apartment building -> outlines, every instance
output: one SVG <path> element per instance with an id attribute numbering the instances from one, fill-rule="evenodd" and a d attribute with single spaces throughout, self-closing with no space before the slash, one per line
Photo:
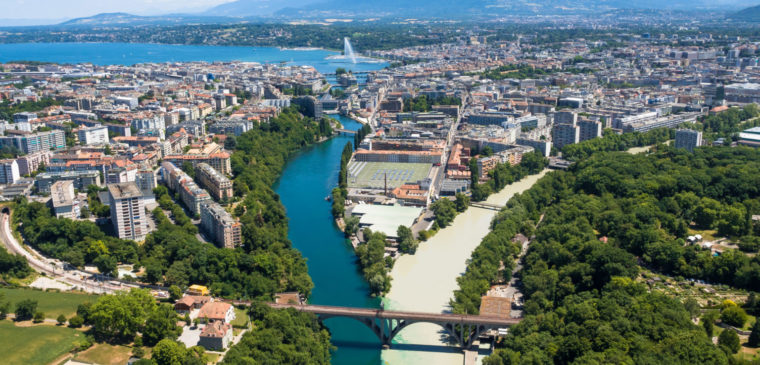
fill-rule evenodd
<path id="1" fill-rule="evenodd" d="M 602 124 L 599 122 L 588 120 L 582 120 L 577 123 L 579 130 L 579 140 L 580 142 L 599 137 L 602 137 Z"/>
<path id="2" fill-rule="evenodd" d="M 50 157 L 52 156 L 52 152 L 48 150 L 44 151 L 40 151 L 22 156 L 18 157 L 16 160 L 18 164 L 19 172 L 22 176 L 25 175 L 29 175 L 36 171 L 44 164 L 46 165 L 50 163 Z"/>
<path id="3" fill-rule="evenodd" d="M 231 169 L 230 154 L 226 152 L 219 152 L 215 153 L 200 155 L 169 155 L 164 157 L 164 161 L 171 162 L 179 167 L 186 161 L 191 163 L 195 168 L 200 163 L 206 163 L 222 174 L 229 175 L 232 173 Z"/>
<path id="4" fill-rule="evenodd" d="M 196 176 L 201 186 L 206 189 L 213 198 L 219 201 L 233 198 L 233 185 L 229 178 L 219 172 L 206 163 L 200 163 L 196 165 Z"/>
<path id="5" fill-rule="evenodd" d="M 52 185 L 50 190 L 51 194 L 50 204 L 51 204 L 55 215 L 59 218 L 75 219 L 80 217 L 80 210 L 78 204 L 75 203 L 76 198 L 73 180 L 63 180 L 57 182 Z"/>
<path id="6" fill-rule="evenodd" d="M 79 128 L 77 134 L 80 144 L 85 145 L 101 145 L 109 143 L 108 128 L 102 125 L 97 126 L 89 127 L 84 126 Z"/>
<path id="7" fill-rule="evenodd" d="M 691 152 L 697 147 L 702 146 L 702 132 L 694 130 L 686 129 L 680 129 L 676 131 L 675 142 L 675 148 L 683 148 Z"/>
<path id="8" fill-rule="evenodd" d="M 127 182 L 108 185 L 110 211 L 112 223 L 119 238 L 139 241 L 143 240 L 149 232 L 147 221 L 148 217 L 145 211 L 145 206 L 142 193 L 138 187 L 134 182 Z"/>
<path id="9" fill-rule="evenodd" d="M 228 248 L 232 248 L 239 247 L 242 243 L 242 239 L 241 232 L 242 224 L 231 216 L 223 207 L 216 203 L 212 202 L 205 202 L 201 204 L 201 227 L 208 237 L 221 247 Z"/>
<path id="10" fill-rule="evenodd" d="M 52 130 L 50 131 L 31 133 L 20 131 L 6 131 L 6 136 L 0 138 L 0 145 L 14 147 L 26 154 L 28 154 L 40 151 L 45 151 L 62 149 L 66 147 L 65 138 L 65 132 L 61 130 Z"/>
<path id="11" fill-rule="evenodd" d="M 553 145 L 556 149 L 560 150 L 566 145 L 578 143 L 580 140 L 580 127 L 576 125 L 572 124 L 555 124 L 552 133 L 552 137 Z"/>
<path id="12" fill-rule="evenodd" d="M 16 160 L 10 159 L 0 160 L 0 184 L 13 184 L 17 182 L 21 178 Z"/>

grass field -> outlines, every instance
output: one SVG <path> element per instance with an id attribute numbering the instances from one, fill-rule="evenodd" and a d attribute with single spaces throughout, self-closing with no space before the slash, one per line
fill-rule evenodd
<path id="1" fill-rule="evenodd" d="M 71 328 L 46 325 L 40 325 L 28 327 L 16 327 L 11 321 L 3 320 L 0 324 L 0 351 L 2 355 L 1 363 L 9 365 L 32 365 L 36 364 L 45 365 L 50 363 L 61 356 L 74 349 L 78 341 L 84 338 L 84 334 Z"/>
<path id="2" fill-rule="evenodd" d="M 349 175 L 348 182 L 349 187 L 356 188 L 370 188 L 383 189 L 386 175 L 387 179 L 388 188 L 394 188 L 409 182 L 416 182 L 427 177 L 432 168 L 432 164 L 422 163 L 403 163 L 381 162 L 362 162 L 352 161 L 348 167 L 348 171 Z"/>
<path id="3" fill-rule="evenodd" d="M 12 311 L 16 303 L 29 298 L 38 302 L 38 310 L 44 312 L 46 317 L 55 319 L 62 313 L 68 318 L 74 315 L 79 304 L 87 301 L 94 303 L 97 299 L 96 295 L 69 293 L 47 292 L 38 290 L 26 289 L 14 289 L 0 288 L 0 292 L 5 296 L 5 300 L 12 304 Z"/>
<path id="4" fill-rule="evenodd" d="M 74 358 L 74 360 L 84 362 L 105 365 L 116 365 L 125 364 L 131 356 L 131 348 L 124 346 L 117 346 L 106 344 L 95 344 L 94 346 L 78 354 Z"/>
<path id="5" fill-rule="evenodd" d="M 233 309 L 235 310 L 236 317 L 231 323 L 234 327 L 243 328 L 247 326 L 248 322 L 248 316 L 246 311 L 242 309 L 237 308 Z"/>

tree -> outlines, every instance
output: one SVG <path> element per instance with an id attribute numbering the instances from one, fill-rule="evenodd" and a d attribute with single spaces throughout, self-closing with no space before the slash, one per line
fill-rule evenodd
<path id="1" fill-rule="evenodd" d="M 720 318 L 722 322 L 739 328 L 743 327 L 747 319 L 747 315 L 745 311 L 741 308 L 735 305 L 731 305 L 722 310 L 721 313 Z"/>
<path id="2" fill-rule="evenodd" d="M 104 150 L 103 154 L 106 155 L 112 155 L 112 151 L 110 147 L 110 145 L 106 145 L 104 149 Z"/>
<path id="3" fill-rule="evenodd" d="M 345 234 L 346 236 L 350 236 L 354 234 L 358 231 L 359 223 L 360 220 L 359 217 L 353 216 L 345 218 Z"/>
<path id="4" fill-rule="evenodd" d="M 231 151 L 235 149 L 237 145 L 237 143 L 236 139 L 234 135 L 227 135 L 227 136 L 224 142 L 224 148 Z"/>
<path id="5" fill-rule="evenodd" d="M 114 295 L 108 295 L 100 297 L 96 303 L 92 306 L 89 321 L 93 326 L 93 331 L 96 336 L 107 341 L 131 341 L 134 337 L 136 333 L 142 329 L 146 319 L 154 310 L 156 306 L 155 300 L 147 290 L 139 289 L 133 289 L 129 292 L 120 292 Z"/>
<path id="6" fill-rule="evenodd" d="M 195 179 L 195 170 L 193 164 L 190 162 L 187 161 L 183 162 L 181 166 L 181 170 L 183 171 L 193 179 Z"/>
<path id="7" fill-rule="evenodd" d="M 58 325 L 64 325 L 66 323 L 67 319 L 64 314 L 60 314 L 57 318 L 57 321 Z"/>
<path id="8" fill-rule="evenodd" d="M 698 302 L 693 298 L 688 298 L 684 303 L 684 305 L 685 309 L 689 312 L 692 317 L 696 317 L 699 313 L 699 309 L 700 309 Z"/>
<path id="9" fill-rule="evenodd" d="M 469 170 L 471 174 L 471 183 L 473 186 L 478 184 L 479 183 L 480 175 L 480 170 L 478 164 L 477 158 L 473 157 L 470 159 L 469 166 Z"/>
<path id="10" fill-rule="evenodd" d="M 451 200 L 447 199 L 439 199 L 431 205 L 431 209 L 435 215 L 435 220 L 439 227 L 444 228 L 448 226 L 452 222 L 456 215 L 455 204 Z"/>
<path id="11" fill-rule="evenodd" d="M 173 340 L 167 339 L 163 339 L 157 343 L 152 352 L 152 360 L 158 365 L 183 365 L 183 362 L 186 356 L 187 351 L 183 345 Z"/>
<path id="12" fill-rule="evenodd" d="M 10 303 L 8 302 L 0 302 L 0 320 L 5 320 L 10 309 Z"/>
<path id="13" fill-rule="evenodd" d="M 182 293 L 181 288 L 175 285 L 171 285 L 168 290 L 170 295 L 170 299 L 171 301 L 175 301 L 181 298 L 182 297 Z"/>
<path id="14" fill-rule="evenodd" d="M 16 304 L 15 313 L 15 320 L 20 321 L 28 320 L 32 319 L 36 312 L 38 303 L 37 301 L 29 299 L 20 301 Z"/>
<path id="15" fill-rule="evenodd" d="M 418 246 L 418 242 L 414 237 L 413 233 L 410 228 L 400 225 L 397 229 L 397 235 L 399 242 L 399 250 L 404 253 L 413 254 L 415 253 Z"/>
<path id="16" fill-rule="evenodd" d="M 714 333 L 714 319 L 710 316 L 705 315 L 702 319 L 702 326 L 705 330 L 706 334 L 709 338 L 712 338 Z"/>
<path id="17" fill-rule="evenodd" d="M 718 338 L 718 344 L 723 348 L 727 349 L 732 354 L 737 353 L 741 347 L 740 343 L 740 339 L 737 333 L 729 329 L 725 329 L 727 330 L 722 331 Z"/>
<path id="18" fill-rule="evenodd" d="M 34 313 L 33 322 L 36 323 L 40 323 L 44 321 L 45 320 L 45 316 L 44 312 L 38 311 Z"/>
<path id="19" fill-rule="evenodd" d="M 752 347 L 756 347 L 760 346 L 760 321 L 756 321 L 753 325 L 751 331 L 747 344 Z"/>
<path id="20" fill-rule="evenodd" d="M 84 323 L 84 317 L 83 319 L 80 315 L 76 315 L 69 319 L 69 326 L 73 328 L 80 328 Z"/>
<path id="21" fill-rule="evenodd" d="M 460 213 L 466 211 L 468 207 L 470 202 L 470 198 L 464 194 L 462 193 L 458 193 L 457 192 L 455 201 L 456 211 Z"/>
<path id="22" fill-rule="evenodd" d="M 144 327 L 142 331 L 144 342 L 146 345 L 151 346 L 166 338 L 174 340 L 180 333 L 180 329 L 177 325 L 177 315 L 171 306 L 162 304 L 147 317 Z"/>
<path id="23" fill-rule="evenodd" d="M 100 255 L 93 260 L 93 263 L 98 269 L 102 274 L 111 276 L 118 277 L 118 269 L 116 260 L 112 256 L 108 255 Z"/>

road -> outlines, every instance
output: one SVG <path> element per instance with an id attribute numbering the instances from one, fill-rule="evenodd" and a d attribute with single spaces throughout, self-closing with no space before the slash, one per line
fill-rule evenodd
<path id="1" fill-rule="evenodd" d="M 53 278 L 87 292 L 99 294 L 108 293 L 113 293 L 117 291 L 128 289 L 130 287 L 124 284 L 116 285 L 104 280 L 96 280 L 98 274 L 80 270 L 65 270 L 66 265 L 58 260 L 46 259 L 41 255 L 37 253 L 33 254 L 22 246 L 11 233 L 10 224 L 10 216 L 6 213 L 2 213 L 2 221 L 0 225 L 0 234 L 3 244 L 10 253 L 23 256 L 34 270 L 47 276 Z"/>

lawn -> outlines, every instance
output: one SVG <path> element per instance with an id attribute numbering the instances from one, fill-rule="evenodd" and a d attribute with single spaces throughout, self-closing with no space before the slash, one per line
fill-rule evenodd
<path id="1" fill-rule="evenodd" d="M 235 308 L 235 313 L 236 317 L 231 323 L 234 327 L 243 328 L 247 327 L 248 322 L 248 318 L 249 318 L 246 311 L 238 308 Z"/>
<path id="2" fill-rule="evenodd" d="M 130 347 L 122 346 L 117 346 L 106 344 L 96 344 L 87 350 L 76 355 L 74 360 L 78 361 L 104 365 L 112 365 L 125 364 L 131 356 L 132 349 Z"/>
<path id="3" fill-rule="evenodd" d="M 16 327 L 11 321 L 3 320 L 0 324 L 0 352 L 3 356 L 2 363 L 9 365 L 21 364 L 25 365 L 34 364 L 46 365 L 74 349 L 77 343 L 84 338 L 84 334 L 76 330 L 65 327 L 42 325 L 27 327 Z"/>
<path id="4" fill-rule="evenodd" d="M 62 313 L 68 318 L 74 315 L 79 304 L 86 302 L 94 303 L 97 299 L 97 295 L 70 293 L 48 292 L 38 290 L 26 289 L 14 289 L 0 288 L 0 292 L 5 296 L 5 300 L 11 302 L 13 307 L 17 303 L 23 300 L 28 299 L 36 300 L 38 303 L 38 310 L 44 312 L 46 317 L 55 319 Z"/>
<path id="5" fill-rule="evenodd" d="M 209 359 L 208 363 L 213 364 L 215 364 L 219 359 L 220 355 L 219 354 L 211 353 L 206 353 L 206 357 Z"/>

